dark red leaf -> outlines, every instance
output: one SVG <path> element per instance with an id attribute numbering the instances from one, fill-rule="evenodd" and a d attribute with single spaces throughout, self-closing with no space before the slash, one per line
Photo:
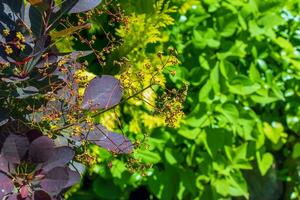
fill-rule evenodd
<path id="1" fill-rule="evenodd" d="M 47 192 L 40 190 L 36 191 L 35 191 L 33 196 L 33 200 L 51 200 L 51 197 L 50 196 Z"/>
<path id="2" fill-rule="evenodd" d="M 27 198 L 29 194 L 29 189 L 27 185 L 23 185 L 25 186 L 21 186 L 20 190 L 20 194 L 23 199 Z"/>
<path id="3" fill-rule="evenodd" d="M 10 194 L 6 200 L 29 200 L 29 198 L 23 199 L 20 194 L 12 194 L 11 196 Z"/>
<path id="4" fill-rule="evenodd" d="M 32 142 L 38 138 L 42 136 L 43 136 L 42 132 L 38 130 L 34 129 L 30 130 L 26 133 L 26 135 L 27 137 L 30 142 Z"/>

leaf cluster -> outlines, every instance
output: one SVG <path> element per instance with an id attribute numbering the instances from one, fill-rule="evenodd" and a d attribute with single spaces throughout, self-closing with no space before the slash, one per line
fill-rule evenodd
<path id="1" fill-rule="evenodd" d="M 103 181 L 120 194 L 126 191 L 146 187 L 152 196 L 161 199 L 298 199 L 299 197 L 299 149 L 299 59 L 299 2 L 278 0 L 266 1 L 219 0 L 189 1 L 176 0 L 171 2 L 178 7 L 178 12 L 173 14 L 176 23 L 167 29 L 169 44 L 175 47 L 182 61 L 173 68 L 176 73 L 170 75 L 166 82 L 179 88 L 187 81 L 190 85 L 184 110 L 186 115 L 178 129 L 162 127 L 153 129 L 147 141 L 148 147 L 139 149 L 134 155 L 141 162 L 154 165 L 152 169 L 146 169 L 130 174 L 123 159 L 109 163 L 107 168 L 97 166 L 95 170 L 100 176 L 94 183 L 94 187 L 101 187 Z M 140 113 L 133 109 L 127 109 L 132 113 Z M 145 22 L 138 21 L 137 27 Z M 117 199 L 121 196 L 114 196 L 110 199 Z M 150 120 L 145 122 L 145 124 L 151 124 Z M 141 120 L 134 123 L 141 124 Z M 128 38 L 129 42 L 135 41 Z"/>

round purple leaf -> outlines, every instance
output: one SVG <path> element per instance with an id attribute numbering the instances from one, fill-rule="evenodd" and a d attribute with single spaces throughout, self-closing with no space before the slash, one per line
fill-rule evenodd
<path id="1" fill-rule="evenodd" d="M 56 167 L 63 167 L 70 162 L 73 158 L 75 154 L 75 152 L 69 147 L 57 147 L 59 148 L 55 148 L 54 151 L 53 155 L 48 161 L 43 164 L 41 168 L 44 170 L 42 171 L 48 171 Z"/>
<path id="2" fill-rule="evenodd" d="M 29 144 L 29 142 L 27 138 L 26 137 L 13 134 L 10 134 L 6 139 L 3 145 L 2 150 L 2 155 L 11 163 L 19 164 L 21 160 L 28 150 Z"/>
<path id="3" fill-rule="evenodd" d="M 30 146 L 29 151 L 29 156 L 31 160 L 32 161 L 36 163 L 40 163 L 48 161 L 53 155 L 54 153 L 54 143 L 51 139 L 46 136 L 42 136 L 33 141 Z"/>
<path id="4" fill-rule="evenodd" d="M 106 75 L 102 75 L 104 76 L 93 78 L 95 79 L 91 80 L 85 91 L 82 106 L 83 109 L 106 109 L 113 106 L 118 104 L 120 102 L 122 95 L 122 90 L 121 86 L 120 81 L 112 76 Z"/>
<path id="5" fill-rule="evenodd" d="M 13 191 L 14 187 L 12 180 L 7 176 L 5 174 L 1 173 L 0 174 L 0 198 L 1 200 L 4 196 Z"/>
<path id="6" fill-rule="evenodd" d="M 40 184 L 43 190 L 44 190 L 49 193 L 56 194 L 60 193 L 65 187 L 67 184 L 69 180 L 68 168 L 62 167 L 58 167 L 54 168 L 48 172 L 43 180 L 41 180 Z"/>
<path id="7" fill-rule="evenodd" d="M 79 183 L 81 178 L 79 173 L 77 171 L 73 171 L 69 169 L 68 170 L 68 174 L 69 178 L 68 182 L 65 187 L 66 188 L 70 187 L 78 183 Z"/>

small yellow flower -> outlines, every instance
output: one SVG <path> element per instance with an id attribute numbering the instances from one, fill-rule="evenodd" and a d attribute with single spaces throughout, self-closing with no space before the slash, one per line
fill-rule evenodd
<path id="1" fill-rule="evenodd" d="M 8 29 L 4 29 L 3 32 L 3 34 L 5 37 L 9 35 L 10 34 L 10 30 Z"/>
<path id="2" fill-rule="evenodd" d="M 17 44 L 16 45 L 19 50 L 23 51 L 25 49 L 25 45 L 20 43 L 19 41 L 15 43 Z"/>
<path id="3" fill-rule="evenodd" d="M 16 37 L 20 40 L 18 41 L 25 42 L 25 38 L 23 34 L 21 32 L 17 32 L 16 35 Z"/>
<path id="4" fill-rule="evenodd" d="M 13 53 L 13 49 L 8 45 L 5 45 L 5 52 L 9 55 Z"/>

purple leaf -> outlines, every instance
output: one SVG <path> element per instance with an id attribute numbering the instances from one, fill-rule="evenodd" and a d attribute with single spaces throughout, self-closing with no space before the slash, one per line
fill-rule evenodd
<path id="1" fill-rule="evenodd" d="M 0 155 L 0 171 L 7 172 L 5 173 L 9 172 L 9 163 L 4 157 L 1 153 Z"/>
<path id="2" fill-rule="evenodd" d="M 30 130 L 26 133 L 26 135 L 27 137 L 30 142 L 32 142 L 38 138 L 42 136 L 43 136 L 42 132 L 38 130 L 34 129 Z"/>
<path id="3" fill-rule="evenodd" d="M 29 151 L 29 156 L 32 161 L 36 163 L 40 163 L 44 162 L 48 160 L 53 156 L 54 150 L 54 143 L 51 139 L 46 136 L 42 136 L 33 141 L 30 146 Z"/>
<path id="4" fill-rule="evenodd" d="M 35 190 L 33 197 L 34 197 L 33 200 L 51 200 L 51 197 L 50 196 L 47 192 L 40 190 L 36 191 Z"/>
<path id="5" fill-rule="evenodd" d="M 53 63 L 57 62 L 57 60 L 58 56 L 54 54 L 50 54 L 50 55 L 44 58 L 40 61 L 37 63 L 35 67 L 39 69 L 46 68 L 50 65 L 55 64 Z"/>
<path id="6" fill-rule="evenodd" d="M 65 186 L 65 188 L 71 187 L 72 186 L 78 183 L 79 183 L 81 178 L 79 173 L 77 171 L 73 171 L 69 169 L 68 170 L 68 174 L 69 178 L 68 182 Z"/>
<path id="7" fill-rule="evenodd" d="M 105 127 L 99 124 L 95 125 L 93 130 L 88 133 L 87 132 L 86 140 L 87 140 L 96 144 L 112 152 L 117 153 L 123 153 L 127 154 L 132 152 L 133 148 L 133 146 L 131 142 L 126 136 L 108 131 Z"/>
<path id="8" fill-rule="evenodd" d="M 95 8 L 96 7 L 101 3 L 101 0 L 78 0 L 78 1 L 75 5 L 69 12 L 70 13 L 78 13 L 88 11 Z"/>
<path id="9" fill-rule="evenodd" d="M 43 180 L 41 180 L 40 184 L 43 190 L 44 190 L 49 193 L 56 194 L 60 193 L 62 189 L 66 186 L 69 180 L 69 176 L 67 168 L 63 167 L 57 167 L 55 168 L 54 168 L 48 172 Z"/>
<path id="10" fill-rule="evenodd" d="M 20 194 L 13 194 L 9 196 L 6 200 L 23 200 Z M 28 198 L 24 199 L 27 200 L 28 200 Z"/>
<path id="11" fill-rule="evenodd" d="M 82 107 L 84 109 L 106 109 L 113 106 L 118 104 L 120 102 L 122 95 L 122 89 L 120 83 L 120 81 L 112 76 L 106 75 L 102 75 L 104 76 L 93 78 L 95 79 L 91 80 L 88 86 L 85 91 L 84 96 Z"/>
<path id="12" fill-rule="evenodd" d="M 133 146 L 130 140 L 125 136 L 124 135 L 111 132 L 106 135 L 106 136 L 95 142 L 95 144 L 96 144 L 112 152 L 122 154 L 128 154 L 132 152 L 133 148 Z"/>
<path id="13" fill-rule="evenodd" d="M 1 173 L 0 174 L 0 198 L 1 200 L 4 196 L 13 191 L 14 187 L 12 180 L 7 176 L 5 174 Z"/>
<path id="14" fill-rule="evenodd" d="M 48 171 L 56 167 L 63 167 L 70 162 L 73 158 L 75 154 L 75 152 L 69 147 L 59 147 L 54 149 L 54 153 L 52 157 L 45 163 L 42 165 L 42 169 L 45 171 Z"/>
<path id="15" fill-rule="evenodd" d="M 104 138 L 109 132 L 103 125 L 99 124 L 95 124 L 93 129 L 88 132 L 84 137 L 85 137 L 84 139 L 89 141 L 91 142 L 95 142 L 101 140 L 101 138 Z"/>
<path id="16" fill-rule="evenodd" d="M 11 163 L 19 164 L 21 160 L 26 153 L 28 149 L 29 145 L 29 142 L 27 138 L 23 136 L 13 135 L 15 134 L 10 134 L 6 139 L 3 145 L 2 149 L 2 153 L 5 158 Z"/>

